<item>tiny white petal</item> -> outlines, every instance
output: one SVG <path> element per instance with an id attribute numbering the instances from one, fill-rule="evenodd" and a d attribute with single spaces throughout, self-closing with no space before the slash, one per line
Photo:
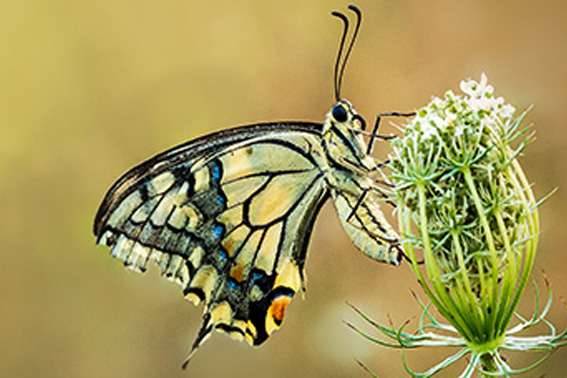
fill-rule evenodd
<path id="1" fill-rule="evenodd" d="M 488 80 L 486 75 L 483 71 L 483 73 L 481 73 L 481 77 L 479 85 L 480 88 L 482 88 L 486 87 Z"/>

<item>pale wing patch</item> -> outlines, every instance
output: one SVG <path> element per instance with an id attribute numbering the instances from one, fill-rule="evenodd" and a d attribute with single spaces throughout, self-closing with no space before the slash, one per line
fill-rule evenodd
<path id="1" fill-rule="evenodd" d="M 121 202 L 119 206 L 115 209 L 109 218 L 107 224 L 113 227 L 121 227 L 125 221 L 129 218 L 133 211 L 140 206 L 143 202 L 142 196 L 138 191 L 134 191 Z"/>
<path id="2" fill-rule="evenodd" d="M 192 172 L 194 181 L 194 188 L 195 192 L 201 192 L 206 191 L 209 187 L 210 177 L 209 170 L 204 167 L 200 167 L 200 168 Z"/>
<path id="3" fill-rule="evenodd" d="M 221 184 L 240 178 L 246 177 L 260 173 L 279 172 L 286 169 L 301 170 L 313 168 L 313 163 L 303 156 L 298 153 L 294 153 L 285 145 L 265 142 L 247 145 L 232 151 L 219 158 L 225 170 Z M 291 136 L 287 142 L 291 144 L 296 141 L 301 140 L 302 144 L 305 144 L 303 137 L 295 136 L 295 138 Z"/>
<path id="4" fill-rule="evenodd" d="M 268 228 L 266 232 L 265 239 L 260 248 L 254 264 L 255 267 L 269 274 L 272 273 L 278 252 L 278 249 L 282 235 L 281 235 L 283 224 L 280 222 Z"/>
<path id="5" fill-rule="evenodd" d="M 196 230 L 202 222 L 204 218 L 200 210 L 190 203 L 188 203 L 180 208 L 183 212 L 187 218 L 186 227 L 187 231 Z"/>
<path id="6" fill-rule="evenodd" d="M 195 213 L 191 218 L 187 211 L 182 208 L 175 206 L 175 207 L 168 220 L 168 224 L 172 227 L 179 230 L 184 228 L 187 224 L 192 229 L 194 229 L 197 223 L 198 217 Z M 190 219 L 195 219 L 192 225 L 188 220 Z"/>
<path id="7" fill-rule="evenodd" d="M 257 175 L 259 176 L 254 176 L 236 179 L 232 181 L 228 181 L 223 184 L 223 190 L 227 197 L 227 206 L 232 207 L 236 205 L 241 204 L 255 192 L 260 189 L 262 185 L 268 181 L 269 177 L 268 175 Z"/>
<path id="8" fill-rule="evenodd" d="M 232 317 L 232 311 L 229 303 L 225 301 L 218 304 L 211 312 L 211 319 L 214 324 L 224 323 L 225 324 L 230 324 Z"/>
<path id="9" fill-rule="evenodd" d="M 131 220 L 135 223 L 142 223 L 147 220 L 158 203 L 160 201 L 161 197 L 156 196 L 156 197 L 151 198 L 138 207 L 132 215 Z"/>
<path id="10" fill-rule="evenodd" d="M 147 261 L 150 255 L 151 251 L 150 247 L 146 247 L 141 244 L 136 242 L 133 246 L 125 263 L 127 266 L 131 266 L 135 269 L 139 267 L 145 268 L 146 261 Z"/>
<path id="11" fill-rule="evenodd" d="M 243 266 L 250 267 L 251 263 L 254 259 L 264 232 L 263 230 L 258 230 L 253 232 L 248 239 L 245 244 L 235 258 L 235 263 Z"/>
<path id="12" fill-rule="evenodd" d="M 223 248 L 227 250 L 230 256 L 232 256 L 239 250 L 240 250 L 242 245 L 246 240 L 251 231 L 249 227 L 243 224 L 241 224 L 230 233 L 227 237 L 223 239 L 222 244 Z"/>
<path id="13" fill-rule="evenodd" d="M 256 195 L 252 199 L 249 206 L 249 210 L 248 219 L 252 225 L 262 226 L 281 218 L 292 209 L 294 204 L 296 204 L 312 182 L 317 173 L 313 168 L 311 170 L 303 172 L 291 174 L 284 174 L 276 176 Z"/>
<path id="14" fill-rule="evenodd" d="M 174 205 L 177 195 L 177 190 L 167 192 L 161 199 L 157 207 L 153 212 L 150 218 L 154 226 L 159 227 L 163 226 L 176 207 Z"/>
<path id="15" fill-rule="evenodd" d="M 193 265 L 192 266 L 196 267 L 200 266 L 204 256 L 206 252 L 204 250 L 201 246 L 196 246 L 189 258 L 189 262 Z"/>
<path id="16" fill-rule="evenodd" d="M 148 185 L 148 193 L 150 197 L 163 193 L 170 189 L 175 182 L 175 176 L 170 172 L 164 172 L 151 180 Z"/>
<path id="17" fill-rule="evenodd" d="M 226 210 L 218 216 L 217 216 L 216 220 L 221 223 L 225 225 L 226 231 L 227 233 L 231 233 L 233 229 L 241 225 L 243 221 L 243 206 L 238 206 L 236 207 L 230 208 Z"/>
<path id="18" fill-rule="evenodd" d="M 291 289 L 294 291 L 298 291 L 301 286 L 301 276 L 297 265 L 291 262 L 286 262 L 281 268 L 277 275 L 275 280 L 274 287 L 283 286 Z"/>
<path id="19" fill-rule="evenodd" d="M 199 268 L 191 282 L 190 289 L 201 289 L 205 297 L 205 301 L 208 303 L 211 298 L 211 294 L 215 286 L 216 282 L 218 278 L 218 273 L 214 266 L 208 265 L 204 265 Z M 200 298 L 191 292 L 186 295 L 196 303 L 198 303 Z"/>

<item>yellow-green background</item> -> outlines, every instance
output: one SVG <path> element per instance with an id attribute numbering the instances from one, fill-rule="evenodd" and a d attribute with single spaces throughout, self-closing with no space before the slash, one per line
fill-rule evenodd
<path id="1" fill-rule="evenodd" d="M 420 292 L 406 265 L 398 269 L 374 263 L 353 248 L 339 226 L 331 206 L 325 207 L 315 229 L 307 263 L 308 287 L 305 300 L 297 298 L 289 309 L 283 327 L 263 347 L 254 349 L 218 334 L 203 346 L 185 373 L 179 369 L 196 333 L 202 311 L 181 298 L 179 287 L 159 278 L 154 270 L 143 276 L 125 271 L 120 263 L 111 259 L 106 248 L 95 246 L 90 223 L 107 188 L 126 169 L 154 153 L 204 133 L 242 123 L 284 119 L 322 120 L 332 103 L 332 69 L 341 23 L 328 15 L 332 9 L 345 10 L 346 1 L 199 1 L 114 0 L 82 1 L 60 0 L 1 0 L 0 11 L 0 377 L 366 377 L 353 359 L 361 359 L 383 378 L 404 376 L 400 354 L 366 342 L 341 323 L 342 318 L 361 324 L 344 302 L 350 301 L 384 324 L 390 316 L 398 325 L 420 313 L 410 291 Z M 521 109 L 534 104 L 527 121 L 534 123 L 538 138 L 521 160 L 540 198 L 556 187 L 561 188 L 542 209 L 542 238 L 534 274 L 541 284 L 543 269 L 552 282 L 556 299 L 550 318 L 561 327 L 567 319 L 559 296 L 566 296 L 567 132 L 567 10 L 564 1 L 541 0 L 469 1 L 437 0 L 358 1 L 366 16 L 362 32 L 348 69 L 343 92 L 370 121 L 379 112 L 414 109 L 448 89 L 458 90 L 459 79 L 486 73 L 497 92 Z M 528 376 L 564 377 L 567 349 L 554 354 L 543 367 Z M 425 351 L 408 353 L 412 367 L 423 370 L 449 351 Z M 511 363 L 526 362 L 523 357 L 510 357 Z M 454 369 L 443 376 L 457 376 L 460 369 Z M 521 309 L 531 310 L 529 300 Z"/>

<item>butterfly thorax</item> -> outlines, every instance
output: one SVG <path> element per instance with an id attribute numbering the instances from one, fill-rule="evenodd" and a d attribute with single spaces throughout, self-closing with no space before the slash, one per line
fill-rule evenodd
<path id="1" fill-rule="evenodd" d="M 347 100 L 340 100 L 329 113 L 323 128 L 322 145 L 326 155 L 326 159 L 329 166 L 326 177 L 334 203 L 342 223 L 353 242 L 364 254 L 378 261 L 385 262 L 398 265 L 402 255 L 399 246 L 399 237 L 386 220 L 380 208 L 386 196 L 373 177 L 377 169 L 377 165 L 374 159 L 366 153 L 367 146 L 360 132 L 364 119 L 356 113 L 353 106 Z"/>

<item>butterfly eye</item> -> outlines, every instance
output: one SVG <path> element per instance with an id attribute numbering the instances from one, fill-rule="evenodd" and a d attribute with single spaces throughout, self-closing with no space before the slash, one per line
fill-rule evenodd
<path id="1" fill-rule="evenodd" d="M 343 122 L 347 121 L 348 117 L 346 107 L 340 104 L 339 104 L 333 107 L 331 113 L 334 119 L 339 122 Z"/>

